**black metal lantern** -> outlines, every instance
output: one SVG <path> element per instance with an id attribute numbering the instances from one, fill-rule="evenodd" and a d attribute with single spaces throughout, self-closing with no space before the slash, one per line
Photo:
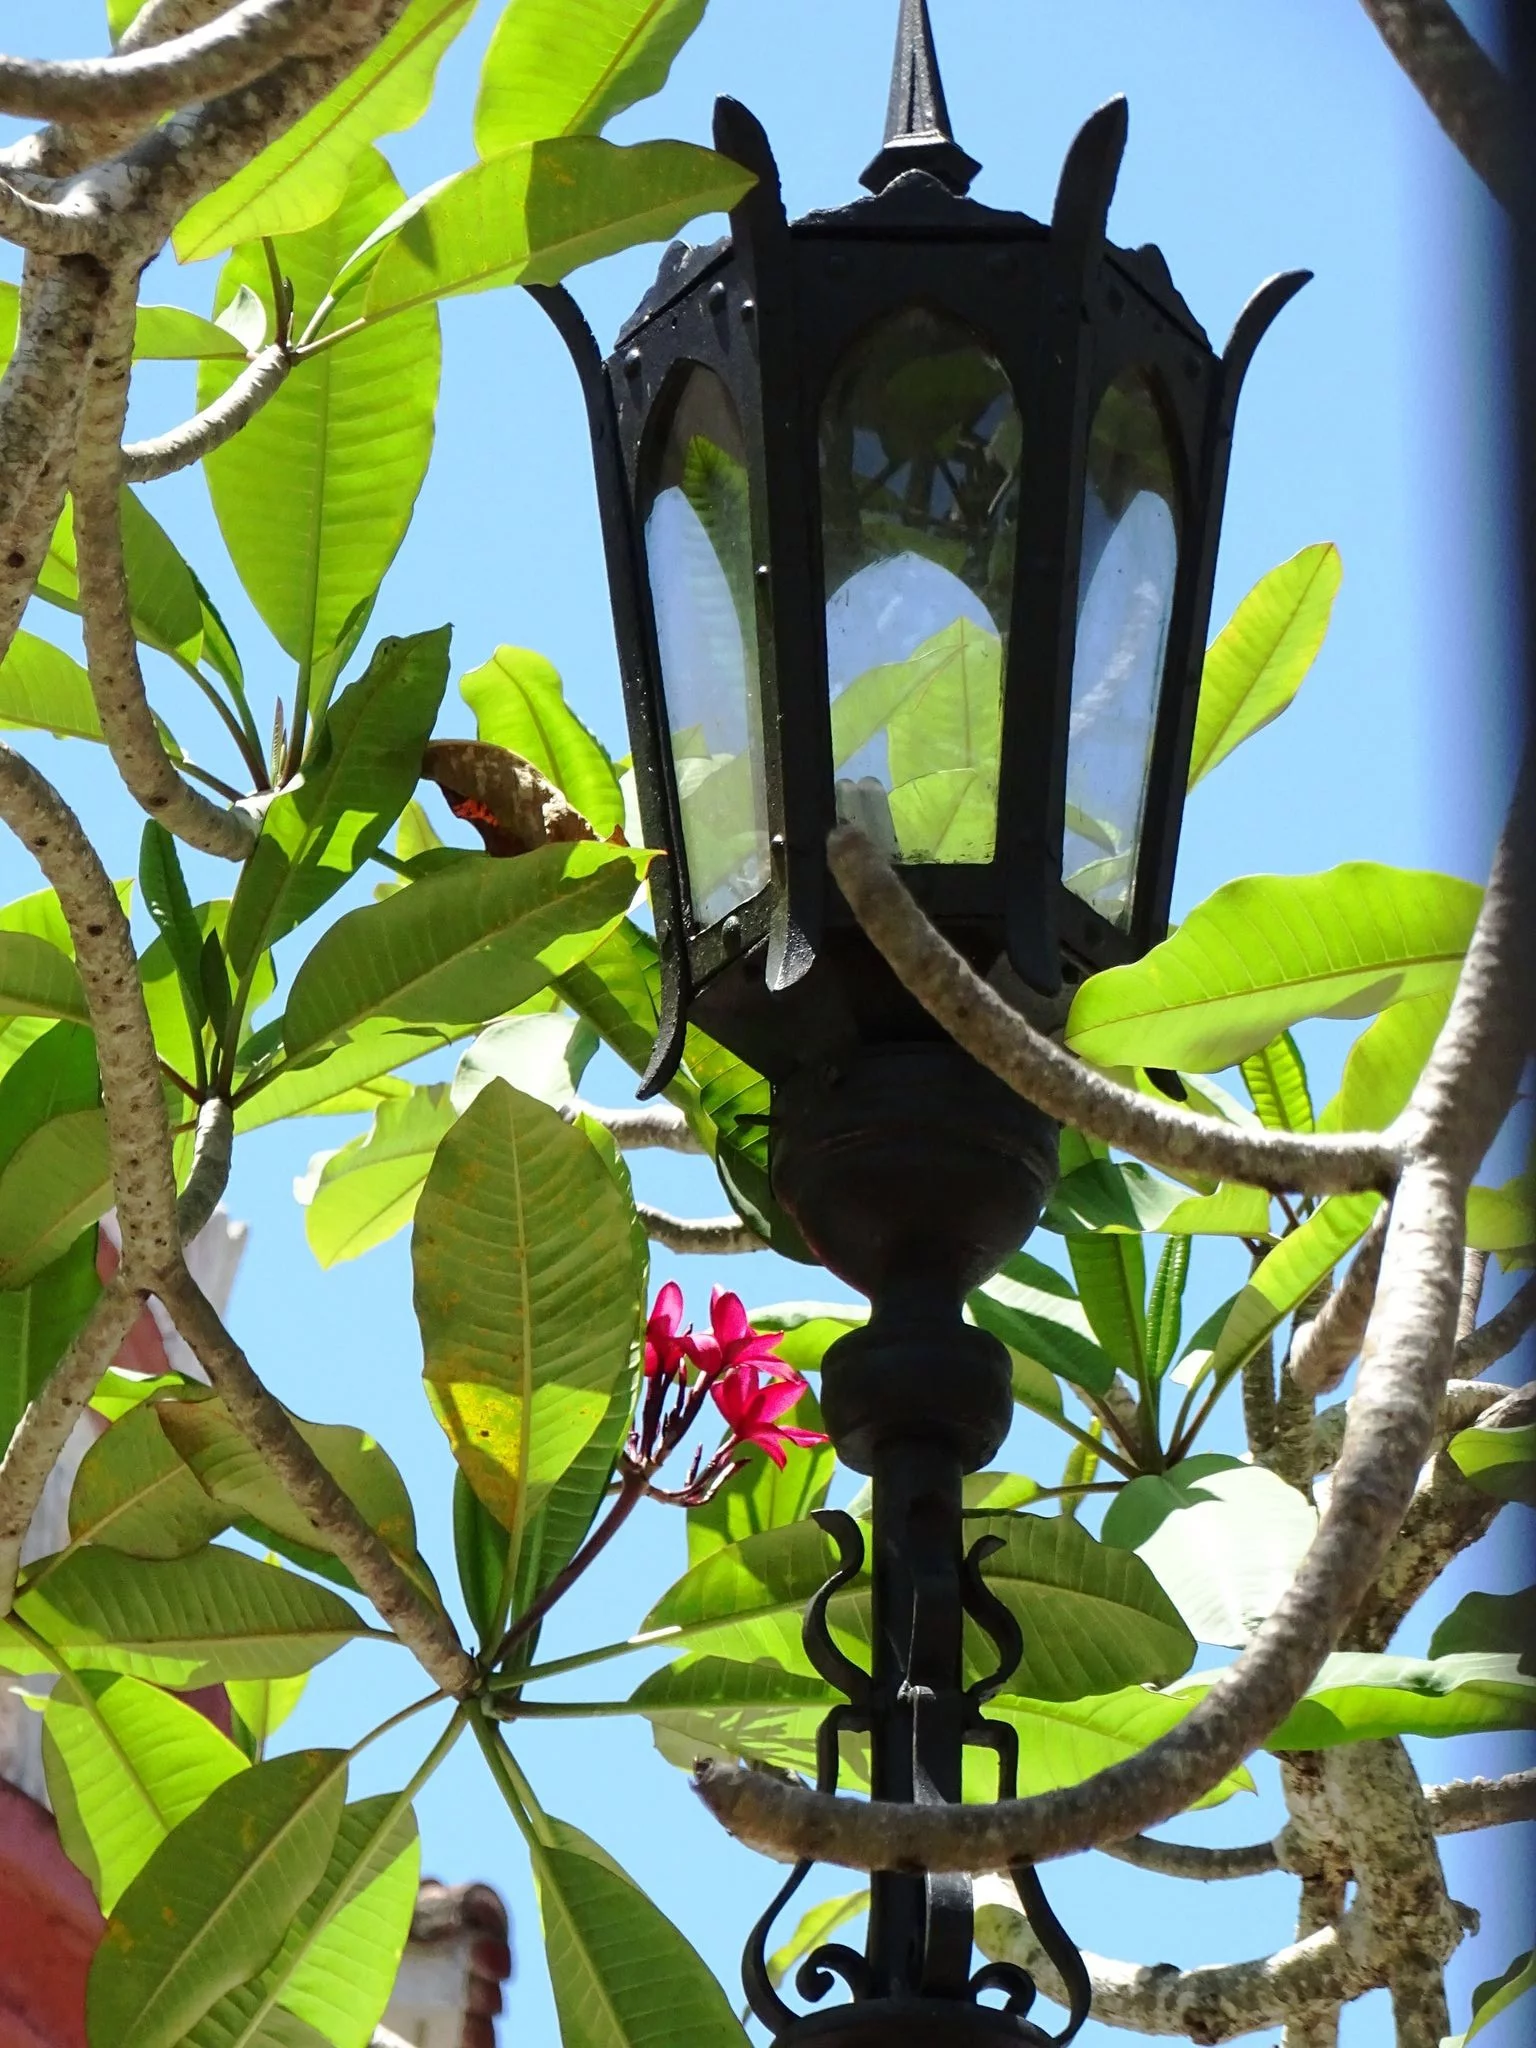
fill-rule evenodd
<path id="1" fill-rule="evenodd" d="M 1020 1631 L 964 1550 L 961 1485 L 999 1449 L 1013 1412 L 1007 1353 L 962 1317 L 963 1297 L 1030 1233 L 1056 1174 L 1056 1128 L 945 1041 L 862 935 L 828 873 L 826 838 L 837 820 L 853 820 L 893 858 L 920 904 L 976 969 L 1027 1010 L 1051 1012 L 1087 972 L 1141 956 L 1166 930 L 1237 395 L 1258 340 L 1306 275 L 1276 277 L 1253 298 L 1220 357 L 1176 290 L 1159 250 L 1110 247 L 1105 223 L 1128 131 L 1122 99 L 1096 112 L 1071 147 L 1049 225 L 968 198 L 977 166 L 951 136 L 925 0 L 903 0 L 886 140 L 855 203 L 789 223 L 764 130 L 734 101 L 717 103 L 715 145 L 756 175 L 720 244 L 669 249 L 656 282 L 605 361 L 569 294 L 539 290 L 581 369 L 589 410 L 629 722 L 647 842 L 665 851 L 652 894 L 664 982 L 660 1035 L 642 1094 L 667 1084 L 694 1021 L 770 1078 L 773 1193 L 831 1269 L 872 1297 L 872 1320 L 826 1354 L 822 1405 L 840 1457 L 873 1477 L 873 1670 L 852 1666 L 827 1631 L 826 1602 L 863 1565 L 864 1534 L 847 1515 L 824 1516 L 841 1565 L 806 1618 L 806 1651 L 848 1703 L 828 1718 L 820 1782 L 835 1788 L 841 1735 L 867 1734 L 877 1797 L 956 1801 L 965 1744 L 996 1750 L 1003 1797 L 1016 1778 L 1015 1738 L 981 1711 L 1019 1661 Z M 867 1953 L 819 1950 L 799 1979 L 811 1999 L 843 1977 L 855 2003 L 797 2019 L 770 1984 L 763 1961 L 771 1912 L 748 1947 L 747 1994 L 776 2036 L 842 2048 L 1044 2042 L 1022 1971 L 973 1973 L 970 1881 L 876 1873 Z M 1068 2038 L 1086 2015 L 1086 1979 L 1030 1871 L 1014 1872 L 1025 1906 L 1073 1993 Z M 967 1615 L 997 1651 L 986 1676 L 964 1662 Z"/>

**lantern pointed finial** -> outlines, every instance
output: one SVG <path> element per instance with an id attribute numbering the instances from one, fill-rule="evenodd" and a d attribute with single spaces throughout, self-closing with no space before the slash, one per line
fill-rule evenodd
<path id="1" fill-rule="evenodd" d="M 981 167 L 958 143 L 951 132 L 946 101 L 936 56 L 927 0 L 902 0 L 884 147 L 863 174 L 861 182 L 877 195 L 908 170 L 923 170 L 958 195 L 963 196 Z"/>

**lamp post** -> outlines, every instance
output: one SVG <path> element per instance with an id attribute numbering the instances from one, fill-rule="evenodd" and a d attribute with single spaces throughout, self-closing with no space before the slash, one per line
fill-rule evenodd
<path id="1" fill-rule="evenodd" d="M 848 819 L 884 848 L 941 932 L 1028 1015 L 1053 1020 L 1085 973 L 1140 956 L 1166 929 L 1237 394 L 1258 341 L 1305 275 L 1280 276 L 1257 293 L 1219 356 L 1175 288 L 1159 251 L 1112 248 L 1105 222 L 1127 136 L 1123 100 L 1096 112 L 1070 149 L 1049 225 L 969 198 L 977 166 L 951 134 L 925 0 L 903 0 L 886 137 L 855 203 L 789 223 L 765 132 L 737 102 L 717 103 L 715 145 L 756 176 L 720 244 L 676 245 L 606 361 L 567 292 L 538 291 L 578 363 L 588 406 L 626 700 L 647 842 L 665 851 L 652 893 L 664 989 L 658 1039 L 642 1094 L 666 1086 L 693 1021 L 770 1077 L 772 1189 L 819 1258 L 872 1301 L 871 1321 L 827 1351 L 821 1405 L 840 1458 L 873 1480 L 871 1670 L 846 1658 L 827 1627 L 828 1602 L 865 1564 L 861 1525 L 827 1513 L 840 1565 L 805 1617 L 805 1649 L 841 1697 L 820 1738 L 820 1785 L 836 1789 L 842 1736 L 867 1737 L 873 1795 L 890 1801 L 958 1801 L 967 1747 L 995 1753 L 1000 1797 L 1015 1787 L 1017 1737 L 983 1712 L 1021 1656 L 1019 1625 L 981 1576 L 993 1538 L 965 1548 L 961 1485 L 1000 1449 L 1013 1412 L 1006 1350 L 963 1318 L 963 1298 L 1030 1234 L 1056 1175 L 1057 1129 L 941 1035 L 863 936 L 827 870 L 828 831 Z M 770 1983 L 764 1959 L 772 1921 L 807 1873 L 798 1868 L 754 1933 L 743 1970 L 750 2004 L 778 2040 L 840 2048 L 964 2048 L 1045 2042 L 1023 1971 L 973 1970 L 969 1879 L 875 1872 L 866 1952 L 825 1946 L 799 1972 L 801 1995 L 819 2003 L 841 1977 L 853 2001 L 798 2017 Z M 1025 1907 L 1073 1995 L 1067 2040 L 1087 2015 L 1087 1981 L 1031 1870 L 1013 1872 Z"/>

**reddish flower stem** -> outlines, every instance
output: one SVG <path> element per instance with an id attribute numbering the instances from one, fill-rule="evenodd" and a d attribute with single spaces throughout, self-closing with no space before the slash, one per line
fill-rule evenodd
<path id="1" fill-rule="evenodd" d="M 531 1632 L 598 1558 L 631 1515 L 648 1488 L 645 1474 L 626 1468 L 611 1509 L 570 1560 L 521 1616 L 512 1622 L 497 1647 L 491 1664 L 500 1666 L 516 1644 Z"/>

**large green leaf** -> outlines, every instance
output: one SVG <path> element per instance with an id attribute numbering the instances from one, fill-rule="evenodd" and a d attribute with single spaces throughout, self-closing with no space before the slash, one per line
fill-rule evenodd
<path id="1" fill-rule="evenodd" d="M 380 1106 L 371 1130 L 337 1151 L 316 1155 L 304 1180 L 295 1183 L 296 1197 L 306 1206 L 305 1236 L 319 1263 L 324 1269 L 358 1257 L 409 1225 L 439 1143 L 457 1119 L 446 1083 L 412 1088 L 406 1096 Z"/>
<path id="2" fill-rule="evenodd" d="M 1286 1031 L 1242 1062 L 1242 1073 L 1261 1123 L 1267 1128 L 1308 1133 L 1316 1127 L 1305 1065 L 1292 1035 Z"/>
<path id="3" fill-rule="evenodd" d="M 574 1017 L 562 1007 L 551 1011 L 527 1013 L 499 1019 L 479 1034 L 461 1058 L 451 1087 L 453 1106 L 461 1112 L 492 1079 L 500 1079 L 556 1109 L 565 1110 L 574 1102 L 581 1078 L 600 1041 L 587 1021 Z"/>
<path id="4" fill-rule="evenodd" d="M 1265 1191 L 1235 1183 L 1223 1184 L 1209 1196 L 1191 1195 L 1186 1188 L 1164 1179 L 1137 1163 L 1095 1158 L 1067 1173 L 1057 1185 L 1041 1221 L 1046 1228 L 1062 1232 L 1134 1232 L 1188 1235 L 1268 1236 L 1270 1227 L 1270 1200 Z"/>
<path id="5" fill-rule="evenodd" d="M 64 1256 L 111 1204 L 111 1173 L 92 1032 L 82 1024 L 60 1021 L 47 1029 L 0 1078 L 0 1289 L 21 1289 Z"/>
<path id="6" fill-rule="evenodd" d="M 1267 1741 L 1270 1751 L 1309 1750 L 1406 1735 L 1438 1737 L 1536 1728 L 1536 1674 L 1522 1670 L 1515 1655 L 1469 1654 L 1430 1659 L 1359 1653 L 1337 1653 L 1329 1657 L 1305 1697 Z M 1205 1695 L 1218 1675 L 1206 1672 L 1171 1690 L 1171 1697 L 1187 1701 Z"/>
<path id="7" fill-rule="evenodd" d="M 475 111 L 475 146 L 481 158 L 490 158 L 517 144 L 560 135 L 597 134 L 617 113 L 662 89 L 676 54 L 701 21 L 707 0 L 509 0 L 486 53 Z"/>
<path id="8" fill-rule="evenodd" d="M 240 580 L 272 633 L 305 674 L 337 645 L 354 614 L 375 592 L 404 537 L 431 453 L 440 358 L 436 315 L 426 308 L 379 332 L 360 334 L 300 366 L 246 427 L 204 463 L 214 508 Z M 402 194 L 382 157 L 370 148 L 361 155 L 339 209 L 321 225 L 285 240 L 280 260 L 302 310 L 318 306 L 347 251 L 391 212 Z M 270 308 L 272 286 L 260 244 L 237 249 L 221 271 L 217 299 L 223 307 L 244 284 Z M 208 405 L 233 381 L 234 365 L 205 363 L 199 378 L 199 403 Z"/>
<path id="9" fill-rule="evenodd" d="M 1113 1382 L 1115 1365 L 1098 1345 L 1090 1319 L 1069 1282 L 1051 1268 L 1021 1252 L 1007 1259 L 999 1273 L 969 1297 L 968 1306 L 977 1324 L 1002 1340 L 1011 1349 L 1088 1392 L 1102 1394 Z"/>
<path id="10" fill-rule="evenodd" d="M 383 1101 L 402 1098 L 410 1083 L 385 1079 L 396 1070 L 452 1042 L 449 1035 L 424 1025 L 397 1029 L 386 1020 L 366 1020 L 329 1051 L 300 1065 L 284 1066 L 267 1080 L 268 1067 L 241 1075 L 241 1086 L 253 1089 L 236 1102 L 235 1129 L 238 1134 L 284 1118 L 358 1111 L 373 1113 Z"/>
<path id="11" fill-rule="evenodd" d="M 660 967 L 654 940 L 626 917 L 582 962 L 559 976 L 557 984 L 561 997 L 596 1029 L 604 1042 L 637 1074 L 645 1072 L 657 1039 L 660 997 Z M 701 1132 L 709 1127 L 700 1114 L 697 1085 L 686 1074 L 680 1074 L 664 1092 Z"/>
<path id="12" fill-rule="evenodd" d="M 1462 2048 L 1480 2033 L 1485 2026 L 1505 2012 L 1519 1999 L 1536 1990 L 1536 1949 L 1519 1955 L 1499 1977 L 1479 1984 L 1472 1994 L 1472 2019 L 1464 2033 L 1451 2037 L 1443 2048 Z"/>
<path id="13" fill-rule="evenodd" d="M 646 241 L 671 239 L 691 218 L 733 208 L 753 183 L 752 174 L 711 151 L 681 142 L 657 141 L 622 147 L 582 135 L 524 144 L 457 174 L 409 200 L 348 267 L 348 279 L 368 274 L 362 309 L 370 323 L 416 311 L 421 318 L 438 298 L 519 283 L 554 284 L 578 267 Z"/>
<path id="14" fill-rule="evenodd" d="M 496 1080 L 481 1092 L 441 1145 L 418 1206 L 413 1241 L 416 1310 L 421 1327 L 428 1394 L 465 1475 L 487 1507 L 509 1530 L 521 1530 L 596 1432 L 629 1365 L 638 1319 L 631 1207 L 590 1139 L 548 1107 Z"/>
<path id="15" fill-rule="evenodd" d="M 1178 1500 L 1134 1546 L 1199 1642 L 1236 1647 L 1246 1644 L 1286 1591 L 1317 1530 L 1318 1512 L 1294 1489 L 1263 1468 L 1240 1465 L 1191 1475 L 1184 1466 L 1166 1476 L 1135 1479 L 1112 1504 L 1117 1517 L 1141 1510 L 1129 1497 L 1139 1489 L 1164 1489 Z M 1106 1516 L 1106 1536 L 1114 1534 L 1114 1524 Z"/>
<path id="16" fill-rule="evenodd" d="M 96 1269 L 97 1231 L 89 1229 L 57 1260 L 23 1288 L 0 1291 L 0 1446 L 8 1445 L 17 1423 L 84 1323 L 102 1288 Z"/>
<path id="17" fill-rule="evenodd" d="M 509 861 L 472 854 L 379 903 L 349 913 L 329 929 L 299 970 L 290 993 L 284 1024 L 286 1051 L 295 1058 L 341 1038 L 371 1017 L 438 1026 L 452 1033 L 511 1009 L 580 962 L 622 919 L 647 856 L 587 843 L 544 847 Z"/>
<path id="18" fill-rule="evenodd" d="M 345 691 L 326 717 L 301 777 L 266 807 L 257 848 L 242 870 L 229 919 L 226 945 L 236 972 L 242 974 L 256 954 L 308 919 L 379 847 L 413 791 L 446 684 L 451 627 L 379 643 L 364 675 Z"/>
<path id="19" fill-rule="evenodd" d="M 404 1795 L 383 1794 L 344 1807 L 324 1875 L 296 1913 L 275 1956 L 257 1977 L 223 1997 L 187 2037 L 187 2048 L 298 2048 L 304 2043 L 327 2041 L 335 2048 L 365 2048 L 393 1989 L 417 1897 L 420 1854 L 415 1817 Z"/>
<path id="20" fill-rule="evenodd" d="M 182 661 L 196 661 L 204 649 L 205 607 L 195 575 L 163 529 L 132 490 L 124 486 L 120 498 L 123 553 L 132 627 L 141 642 Z M 36 596 L 72 613 L 79 613 L 79 587 L 71 501 L 66 500 L 37 580 Z M 229 376 L 239 373 L 230 365 Z"/>
<path id="21" fill-rule="evenodd" d="M 1146 1304 L 1147 1281 L 1141 1239 L 1136 1235 L 1072 1233 L 1065 1240 L 1082 1307 L 1104 1353 L 1134 1381 L 1141 1379 L 1145 1363 Z"/>
<path id="22" fill-rule="evenodd" d="M 1536 1424 L 1513 1427 L 1474 1426 L 1455 1435 L 1447 1447 L 1452 1461 L 1475 1488 L 1496 1498 L 1536 1506 Z"/>
<path id="23" fill-rule="evenodd" d="M 1189 775 L 1191 789 L 1244 740 L 1279 716 L 1292 702 L 1323 645 L 1342 578 L 1342 562 L 1336 545 L 1322 543 L 1305 549 L 1264 577 L 1245 599 L 1208 652 L 1203 675 Z"/>
<path id="24" fill-rule="evenodd" d="M 545 658 L 528 650 L 501 645 L 487 662 L 461 679 L 460 693 L 475 716 L 479 740 L 509 749 L 535 765 L 589 823 L 599 838 L 607 839 L 623 824 L 624 808 L 618 781 L 607 753 L 567 705 L 559 674 Z"/>
<path id="25" fill-rule="evenodd" d="M 475 0 L 412 0 L 392 30 L 324 100 L 183 216 L 172 237 L 180 261 L 195 262 L 264 236 L 290 237 L 324 223 L 344 202 L 357 159 L 379 136 L 408 128 L 427 110 L 440 57 L 472 14 Z M 289 243 L 283 242 L 277 261 L 287 270 Z"/>
<path id="26" fill-rule="evenodd" d="M 997 1534 L 1004 1545 L 984 1566 L 987 1582 L 1020 1621 L 1025 1637 L 1024 1657 L 1013 1683 L 1034 1698 L 1070 1699 L 1142 1682 L 1163 1682 L 1187 1668 L 1195 1645 L 1175 1610 L 1139 1558 L 1100 1544 L 1069 1519 L 1021 1514 L 975 1521 L 972 1535 Z M 802 1522 L 747 1537 L 704 1556 L 660 1599 L 640 1630 L 675 1629 L 680 1639 L 720 1657 L 748 1662 L 767 1657 L 794 1671 L 809 1671 L 798 1634 L 802 1610 L 833 1570 L 833 1546 L 814 1523 Z M 830 1602 L 830 1624 L 852 1651 L 868 1646 L 870 1625 L 868 1582 L 862 1578 Z M 973 1647 L 983 1668 L 989 1653 L 976 1636 Z"/>
<path id="27" fill-rule="evenodd" d="M 1536 1666 L 1536 1586 L 1516 1593 L 1500 1595 L 1473 1592 L 1464 1596 L 1455 1609 L 1438 1624 L 1430 1641 L 1430 1656 L 1435 1659 L 1470 1653 L 1514 1654 Z"/>
<path id="28" fill-rule="evenodd" d="M 1355 1041 L 1347 1057 L 1339 1090 L 1318 1116 L 1317 1128 L 1323 1132 L 1385 1129 L 1405 1108 L 1444 1023 L 1453 991 L 1448 984 L 1434 992 L 1389 1005 Z"/>
<path id="29" fill-rule="evenodd" d="M 231 1549 L 209 1548 L 180 1559 L 152 1562 L 89 1547 L 70 1556 L 36 1589 L 22 1593 L 16 1613 L 72 1665 L 126 1673 L 183 1690 L 235 1678 L 293 1675 L 312 1666 L 367 1630 L 352 1608 L 330 1590 Z"/>
<path id="30" fill-rule="evenodd" d="M 1204 1356 L 1193 1347 L 1173 1375 L 1184 1384 L 1213 1372 L 1223 1380 L 1238 1370 L 1297 1307 L 1316 1289 L 1366 1233 L 1380 1204 L 1380 1196 L 1366 1194 L 1328 1197 L 1309 1218 L 1265 1255 L 1233 1302 L 1214 1348 Z"/>
<path id="31" fill-rule="evenodd" d="M 289 1678 L 228 1681 L 225 1687 L 232 1711 L 237 1738 L 257 1753 L 292 1714 L 307 1685 L 308 1673 Z"/>
<path id="32" fill-rule="evenodd" d="M 746 2037 L 720 1985 L 682 1934 L 598 1846 L 572 1826 L 556 1821 L 548 1823 L 550 1841 L 536 1836 L 530 1845 L 538 1888 L 548 1967 L 560 2021 L 562 2048 L 744 2048 Z"/>
<path id="33" fill-rule="evenodd" d="M 1536 1172 L 1527 1171 L 1497 1188 L 1475 1186 L 1467 1191 L 1467 1240 L 1472 1248 L 1498 1254 L 1505 1271 L 1530 1266 L 1530 1249 L 1536 1245 Z"/>
<path id="34" fill-rule="evenodd" d="M 0 728 L 48 731 L 56 737 L 102 741 L 104 736 L 86 670 L 67 653 L 35 635 L 18 630 L 0 667 Z"/>
<path id="35" fill-rule="evenodd" d="M 231 1516 L 248 1516 L 281 1539 L 329 1555 L 334 1540 L 315 1527 L 229 1417 L 221 1400 L 205 1398 L 156 1402 L 153 1412 L 166 1438 L 212 1500 Z M 429 1597 L 436 1597 L 432 1580 L 417 1552 L 414 1514 L 410 1498 L 396 1466 L 377 1441 L 356 1426 L 316 1424 L 290 1417 L 304 1441 L 385 1545 Z"/>
<path id="36" fill-rule="evenodd" d="M 1190 1711 L 1191 1705 L 1138 1686 L 1067 1701 L 1038 1700 L 1008 1692 L 988 1703 L 987 1717 L 1011 1724 L 1020 1736 L 1019 1795 L 1024 1798 L 1080 1783 L 1099 1770 L 1124 1761 L 1169 1732 Z M 1255 1789 L 1249 1772 L 1240 1766 L 1195 1805 L 1200 1809 L 1222 1803 L 1239 1791 Z M 995 1776 L 977 1770 L 974 1796 L 996 1797 Z"/>
<path id="37" fill-rule="evenodd" d="M 1483 893 L 1475 885 L 1444 875 L 1357 862 L 1316 875 L 1247 877 L 1227 884 L 1190 913 L 1174 934 L 1139 962 L 1092 976 L 1078 991 L 1067 1026 L 1067 1044 L 1099 1066 L 1140 1065 L 1213 1072 L 1258 1051 L 1295 1023 L 1309 1017 L 1358 1018 L 1455 984 Z"/>
<path id="38" fill-rule="evenodd" d="M 91 1446 L 80 1465 L 69 1500 L 69 1528 L 72 1544 L 94 1543 L 136 1557 L 161 1560 L 191 1555 L 227 1527 L 232 1517 L 213 1500 L 177 1452 L 161 1427 L 161 1411 L 155 1402 L 146 1402 L 128 1412 Z M 29 1583 L 38 1584 L 46 1575 L 46 1567 L 29 1574 Z"/>
<path id="39" fill-rule="evenodd" d="M 54 1688 L 45 1713 L 43 1752 L 49 1799 L 66 1853 L 89 1879 L 104 1912 L 108 1913 L 160 1843 L 218 1787 L 247 1767 L 243 1755 L 202 1713 L 160 1689 L 130 1676 L 88 1672 L 66 1674 Z"/>
<path id="40" fill-rule="evenodd" d="M 85 2003 L 90 2048 L 166 2048 L 182 2039 L 222 1996 L 264 1967 L 279 1946 L 294 1916 L 323 1875 L 334 1844 L 345 1798 L 346 1758 L 342 1752 L 309 1750 L 253 1767 L 223 1784 L 161 1844 L 118 1903 L 91 1968 Z"/>

